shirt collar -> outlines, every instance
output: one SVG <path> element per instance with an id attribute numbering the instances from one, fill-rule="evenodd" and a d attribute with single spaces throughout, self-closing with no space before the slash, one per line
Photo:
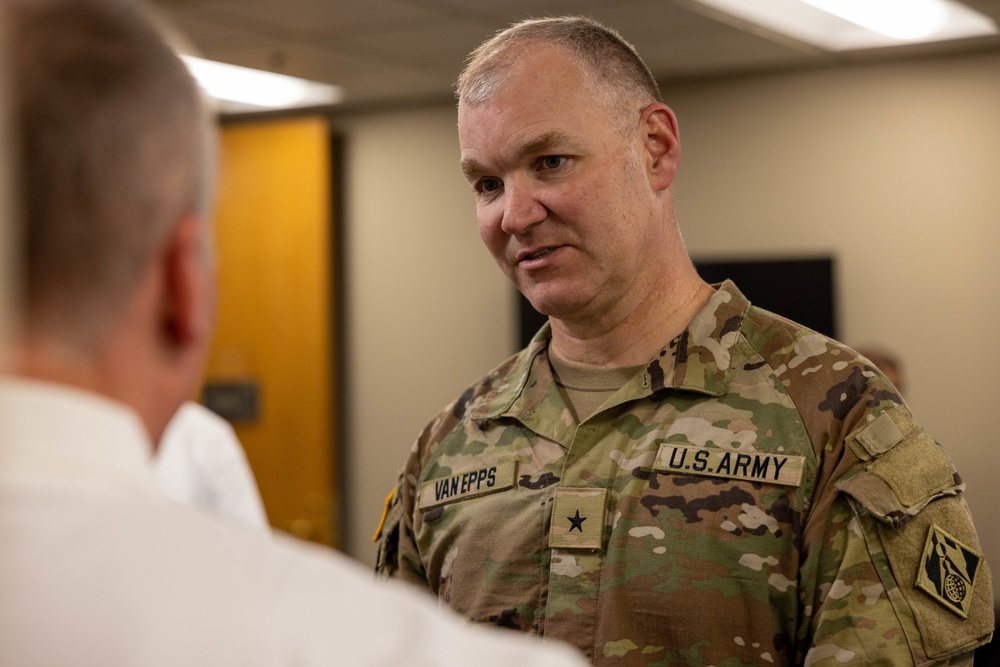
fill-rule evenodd
<path id="1" fill-rule="evenodd" d="M 145 495 L 160 495 L 151 471 L 152 447 L 147 433 L 138 415 L 128 407 L 100 395 L 63 385 L 3 376 L 0 380 L 0 475 L 29 475 L 94 482 L 131 493 Z"/>
<path id="2" fill-rule="evenodd" d="M 713 396 L 721 396 L 727 392 L 734 347 L 739 337 L 743 322 L 750 304 L 732 281 L 727 281 L 715 287 L 716 291 L 705 305 L 695 316 L 681 335 L 672 341 L 647 365 L 646 372 L 649 376 L 651 392 L 671 388 L 702 393 Z"/>
<path id="3" fill-rule="evenodd" d="M 727 393 L 734 347 L 750 304 L 733 282 L 728 280 L 714 287 L 715 291 L 706 304 L 694 317 L 682 334 L 664 346 L 635 378 L 623 388 L 620 395 L 635 398 L 646 397 L 668 388 L 717 396 Z M 551 336 L 551 326 L 546 322 L 505 375 L 493 383 L 493 388 L 478 404 L 470 415 L 475 420 L 491 419 L 504 415 L 517 417 L 532 413 L 536 404 L 542 401 L 553 378 L 545 356 Z"/>

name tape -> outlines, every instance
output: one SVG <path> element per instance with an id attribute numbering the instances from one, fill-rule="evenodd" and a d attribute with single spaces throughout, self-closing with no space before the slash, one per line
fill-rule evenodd
<path id="1" fill-rule="evenodd" d="M 789 456 L 757 452 L 745 452 L 665 443 L 660 446 L 654 464 L 654 470 L 665 472 L 700 475 L 792 486 L 800 486 L 805 465 L 805 456 Z"/>
<path id="2" fill-rule="evenodd" d="M 516 463 L 513 459 L 491 465 L 461 472 L 445 477 L 424 482 L 419 488 L 419 505 L 422 510 L 455 501 L 508 489 L 514 486 L 516 474 Z"/>

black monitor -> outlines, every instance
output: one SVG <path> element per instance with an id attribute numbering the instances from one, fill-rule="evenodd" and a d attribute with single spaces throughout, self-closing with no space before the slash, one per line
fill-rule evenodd
<path id="1" fill-rule="evenodd" d="M 834 260 L 830 257 L 815 258 L 695 260 L 696 268 L 703 279 L 710 283 L 717 283 L 730 278 L 753 304 L 799 323 L 832 338 L 837 338 Z"/>
<path id="2" fill-rule="evenodd" d="M 837 338 L 834 260 L 830 257 L 813 258 L 751 259 L 695 259 L 695 265 L 702 278 L 710 283 L 718 283 L 730 278 L 753 304 L 783 316 L 833 338 Z M 547 318 L 534 310 L 523 296 L 519 295 L 519 326 L 521 347 L 525 347 Z"/>

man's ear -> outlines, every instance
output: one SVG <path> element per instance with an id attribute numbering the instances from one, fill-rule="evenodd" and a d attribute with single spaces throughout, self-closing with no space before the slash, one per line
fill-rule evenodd
<path id="1" fill-rule="evenodd" d="M 162 313 L 162 330 L 171 345 L 184 347 L 206 339 L 211 333 L 213 298 L 210 261 L 205 244 L 204 222 L 197 214 L 189 213 L 182 218 L 168 238 L 164 255 L 164 305 Z"/>
<path id="2" fill-rule="evenodd" d="M 671 186 L 677 171 L 681 150 L 677 119 L 671 109 L 664 104 L 657 102 L 647 106 L 641 114 L 640 127 L 643 136 L 646 162 L 651 182 L 656 191 L 665 190 Z"/>

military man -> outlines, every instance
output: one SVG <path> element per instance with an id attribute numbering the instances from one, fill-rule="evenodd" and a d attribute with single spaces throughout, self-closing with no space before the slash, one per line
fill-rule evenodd
<path id="1" fill-rule="evenodd" d="M 672 185 L 681 155 L 677 122 L 640 57 L 616 33 L 585 18 L 558 18 L 520 22 L 473 52 L 457 86 L 461 167 L 475 194 L 480 235 L 502 271 L 548 320 L 530 344 L 469 388 L 422 430 L 405 465 L 382 532 L 378 568 L 383 574 L 418 583 L 469 619 L 567 640 L 600 665 L 969 664 L 973 648 L 987 640 L 993 629 L 990 575 L 962 495 L 964 486 L 941 447 L 925 433 L 880 373 L 847 347 L 750 304 L 733 283 L 706 286 L 687 257 L 674 214 Z"/>

